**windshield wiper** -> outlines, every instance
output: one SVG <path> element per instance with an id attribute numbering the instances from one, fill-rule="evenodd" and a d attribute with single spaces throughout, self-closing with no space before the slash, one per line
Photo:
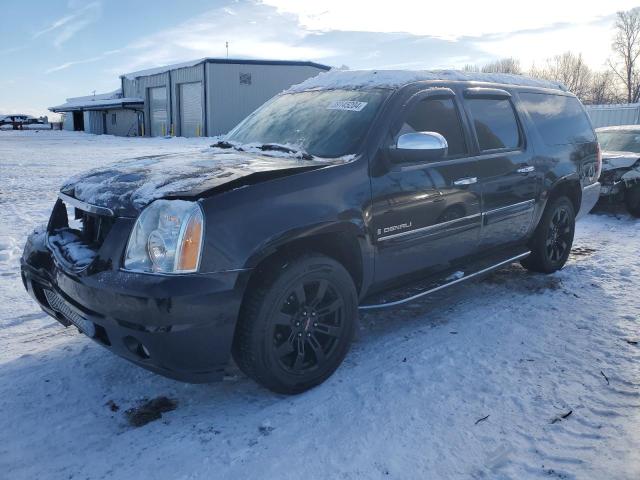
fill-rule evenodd
<path id="1" fill-rule="evenodd" d="M 250 147 L 263 151 L 275 151 L 293 154 L 305 160 L 313 160 L 314 156 L 301 149 L 297 149 L 277 144 L 269 143 L 258 145 Z M 247 151 L 243 145 L 235 144 L 222 140 L 211 145 L 211 147 L 225 149 L 234 149 L 240 151 Z"/>
<path id="2" fill-rule="evenodd" d="M 296 149 L 289 147 L 277 144 L 271 144 L 262 144 L 259 148 L 263 151 L 277 151 L 285 153 L 299 154 L 300 158 L 307 160 L 312 160 L 315 158 L 310 154 L 301 149 Z"/>

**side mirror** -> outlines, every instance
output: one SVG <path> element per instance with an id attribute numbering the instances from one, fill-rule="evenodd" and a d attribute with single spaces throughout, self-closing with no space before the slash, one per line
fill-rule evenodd
<path id="1" fill-rule="evenodd" d="M 436 132 L 416 132 L 412 133 L 406 133 L 399 136 L 395 148 L 390 148 L 391 157 L 395 163 L 400 163 L 426 161 L 432 161 L 440 159 L 447 155 L 448 147 L 446 139 L 440 134 Z"/>

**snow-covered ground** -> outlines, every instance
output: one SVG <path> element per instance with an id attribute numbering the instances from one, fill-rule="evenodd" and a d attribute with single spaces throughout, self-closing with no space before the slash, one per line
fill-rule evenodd
<path id="1" fill-rule="evenodd" d="M 275 395 L 239 375 L 219 384 L 189 385 L 162 378 L 130 364 L 43 314 L 24 291 L 20 280 L 18 262 L 24 238 L 33 227 L 47 220 L 59 183 L 78 171 L 128 157 L 203 148 L 211 139 L 132 139 L 57 132 L 0 132 L 0 479 L 139 478 L 170 479 L 376 479 L 538 478 L 595 479 L 639 479 L 640 470 L 640 222 L 617 209 L 592 214 L 579 224 L 573 255 L 563 271 L 549 276 L 528 273 L 518 266 L 509 267 L 483 280 L 395 310 L 363 315 L 361 332 L 343 366 L 324 385 L 294 398 Z M 141 428 L 130 426 L 123 411 L 162 394 L 177 401 L 177 408 Z"/>

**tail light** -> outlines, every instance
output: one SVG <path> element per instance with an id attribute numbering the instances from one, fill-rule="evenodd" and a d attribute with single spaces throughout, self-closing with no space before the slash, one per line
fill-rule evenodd
<path id="1" fill-rule="evenodd" d="M 597 143 L 596 154 L 596 170 L 593 181 L 596 182 L 600 177 L 600 176 L 602 169 L 602 153 L 601 148 L 599 143 Z"/>

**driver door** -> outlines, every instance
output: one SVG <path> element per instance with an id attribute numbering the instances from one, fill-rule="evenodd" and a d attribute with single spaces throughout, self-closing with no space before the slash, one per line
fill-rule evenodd
<path id="1" fill-rule="evenodd" d="M 430 160 L 428 155 L 416 158 L 415 153 L 404 158 L 400 150 L 395 152 L 393 161 L 386 159 L 388 166 L 377 175 L 372 175 L 372 217 L 376 250 L 376 282 L 383 282 L 422 270 L 447 268 L 452 260 L 474 253 L 478 247 L 481 222 L 481 196 L 477 161 L 471 156 L 469 136 L 462 120 L 461 109 L 453 91 L 445 88 L 435 88 L 414 95 L 402 112 L 402 118 L 389 133 L 390 146 L 395 146 L 401 134 L 416 132 L 436 132 L 444 136 L 448 145 L 448 152 L 440 158 Z"/>

